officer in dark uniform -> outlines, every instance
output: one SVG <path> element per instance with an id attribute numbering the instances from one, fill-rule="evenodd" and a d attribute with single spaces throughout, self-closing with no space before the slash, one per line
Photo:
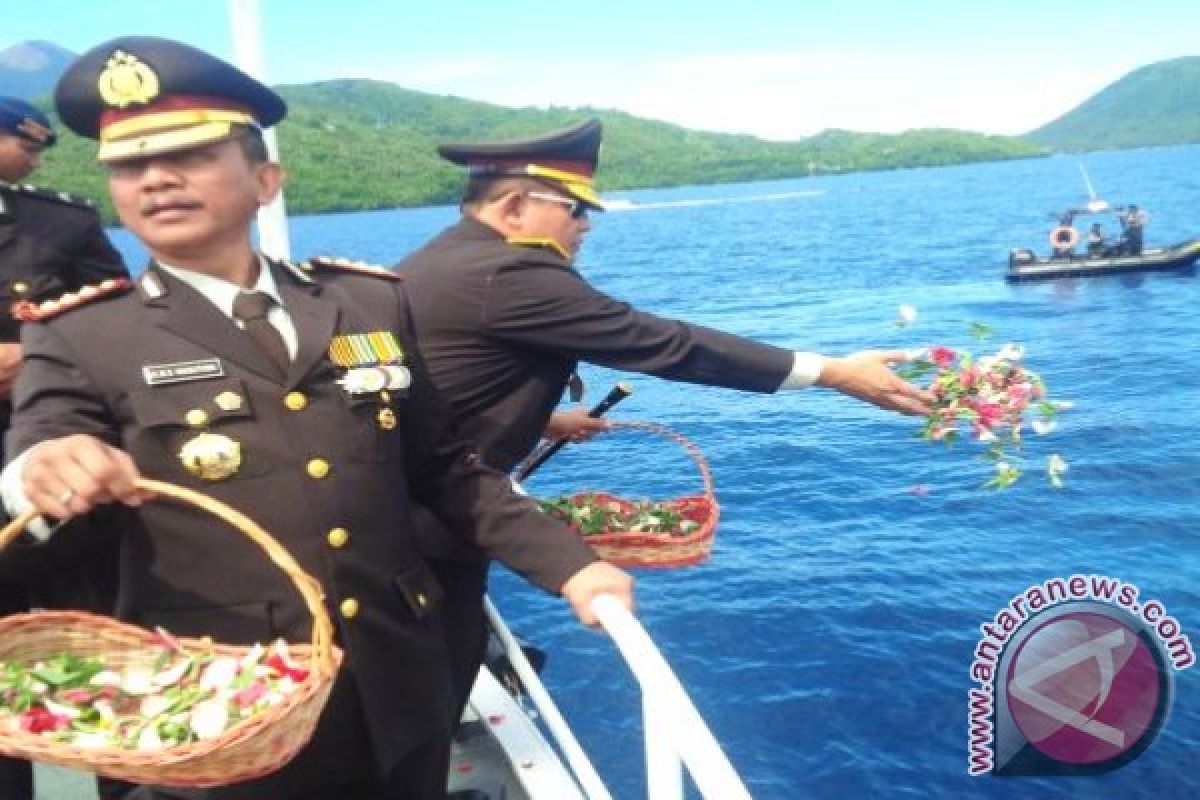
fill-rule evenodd
<path id="1" fill-rule="evenodd" d="M 449 144 L 439 147 L 441 156 L 468 169 L 470 175 L 462 201 L 463 218 L 396 266 L 408 287 L 417 334 L 430 374 L 489 465 L 508 471 L 537 444 L 579 360 L 680 381 L 766 393 L 814 385 L 825 386 L 889 409 L 912 414 L 925 414 L 931 396 L 897 377 L 888 364 L 905 358 L 901 352 L 870 351 L 839 359 L 794 352 L 714 330 L 642 312 L 593 288 L 572 265 L 590 225 L 588 212 L 604 210 L 593 183 L 602 135 L 600 122 L 592 120 L 532 139 L 485 144 Z M 460 700 L 477 668 L 485 639 L 480 598 L 485 589 L 486 561 L 429 524 L 422 539 L 449 597 L 447 618 L 456 622 L 446 631 L 455 651 Z"/>
<path id="2" fill-rule="evenodd" d="M 57 137 L 46 116 L 37 108 L 17 98 L 0 97 L 0 429 L 7 429 L 11 410 L 11 389 L 21 363 L 20 324 L 10 311 L 16 304 L 53 298 L 87 284 L 126 274 L 121 257 L 112 246 L 90 201 L 20 183 L 38 167 L 43 151 L 55 144 Z M 0 568 L 0 616 L 27 610 L 32 602 L 45 606 L 111 609 L 112 552 L 96 552 L 88 559 L 91 570 L 63 569 L 61 563 L 52 568 L 48 565 L 61 559 L 38 558 L 38 565 L 10 563 L 10 575 Z M 33 795 L 31 767 L 26 763 L 0 757 L 0 798 L 7 800 L 30 800 Z M 29 584 L 39 587 L 37 597 L 30 597 Z M 56 542 L 56 550 L 65 547 L 66 539 Z M 32 574 L 32 566 L 44 567 Z"/>
<path id="3" fill-rule="evenodd" d="M 286 105 L 273 91 L 223 61 L 175 41 L 128 36 L 101 45 L 79 57 L 59 82 L 55 97 L 62 120 L 82 135 L 98 138 L 115 206 L 124 224 L 145 243 L 155 259 L 135 285 L 114 281 L 26 311 L 25 358 L 8 445 L 16 456 L 0 478 L 6 508 L 14 514 L 31 503 L 46 516 L 68 520 L 116 500 L 90 516 L 122 545 L 118 616 L 141 624 L 232 643 L 309 638 L 311 621 L 302 599 L 256 547 L 204 513 L 148 497 L 133 482 L 142 474 L 201 490 L 247 513 L 272 533 L 322 585 L 346 659 L 312 743 L 274 775 L 219 789 L 192 792 L 140 786 L 131 798 L 407 799 L 444 797 L 452 715 L 445 649 L 439 628 L 440 590 L 413 543 L 410 506 L 420 502 L 445 525 L 551 592 L 563 592 L 587 623 L 591 598 L 606 591 L 631 604 L 631 581 L 625 573 L 596 559 L 566 528 L 552 523 L 457 436 L 412 344 L 402 283 L 386 271 L 339 262 L 277 263 L 253 253 L 249 236 L 254 211 L 278 193 L 282 169 L 267 159 L 259 128 L 282 120 Z"/>

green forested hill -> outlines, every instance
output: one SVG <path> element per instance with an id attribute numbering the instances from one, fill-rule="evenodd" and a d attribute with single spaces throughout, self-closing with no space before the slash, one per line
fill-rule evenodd
<path id="1" fill-rule="evenodd" d="M 543 131 L 594 115 L 604 121 L 605 141 L 598 181 L 601 191 L 627 188 L 714 183 L 1029 157 L 1044 154 L 1041 147 L 1018 139 L 947 130 L 921 130 L 892 135 L 829 131 L 791 143 L 768 142 L 749 136 L 706 133 L 616 112 L 585 108 L 517 109 L 407 90 L 387 82 L 348 80 L 279 87 L 289 104 L 291 113 L 278 130 L 283 159 L 289 173 L 288 210 L 293 213 L 371 209 L 453 202 L 463 180 L 459 170 L 436 157 L 438 141 L 518 137 Z M 93 162 L 94 145 L 66 134 L 37 175 L 37 183 L 106 200 L 102 169 Z"/>
<path id="2" fill-rule="evenodd" d="M 1152 64 L 1133 71 L 1060 118 L 1025 135 L 1029 141 L 1059 150 L 1095 150 L 1160 145 L 1200 143 L 1200 56 L 1192 56 Z"/>

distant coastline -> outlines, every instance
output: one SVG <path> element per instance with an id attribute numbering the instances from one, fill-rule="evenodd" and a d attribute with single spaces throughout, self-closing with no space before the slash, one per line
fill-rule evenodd
<path id="1" fill-rule="evenodd" d="M 514 137 L 552 129 L 592 115 L 605 122 L 605 141 L 598 180 L 601 191 L 727 183 L 1006 160 L 1049 155 L 1049 149 L 1016 138 L 940 129 L 881 134 L 829 131 L 795 142 L 771 142 L 749 136 L 700 132 L 619 112 L 584 109 L 513 109 L 452 97 L 442 97 L 407 90 L 389 83 L 365 81 L 334 81 L 279 88 L 291 109 L 278 131 L 282 157 L 289 174 L 288 207 L 291 214 L 330 213 L 428 206 L 456 202 L 462 183 L 461 171 L 436 156 L 439 141 Z M 103 170 L 94 160 L 94 144 L 66 132 L 35 177 L 42 184 L 95 199 L 108 220 L 112 220 Z"/>
<path id="2" fill-rule="evenodd" d="M 278 130 L 283 158 L 289 173 L 288 207 L 295 214 L 332 213 L 430 206 L 455 202 L 463 179 L 457 169 L 437 158 L 436 146 L 441 141 L 515 138 L 596 116 L 606 124 L 598 183 L 601 191 L 731 183 L 1023 159 L 1068 152 L 1200 143 L 1200 55 L 1175 59 L 1138 68 L 1052 122 L 1023 136 L 1001 136 L 949 129 L 922 129 L 890 134 L 829 130 L 791 142 L 766 141 L 752 136 L 704 132 L 617 111 L 586 108 L 512 108 L 451 96 L 434 95 L 375 80 L 334 80 L 278 87 L 292 110 Z M 36 183 L 95 199 L 107 221 L 113 221 L 102 169 L 93 161 L 94 145 L 66 132 L 35 177 Z M 47 50 L 48 69 L 61 70 L 72 54 L 49 42 L 22 43 L 8 50 Z M 21 75 L 0 61 L 0 93 L 20 85 Z M 47 72 L 39 86 L 52 85 L 57 76 Z"/>

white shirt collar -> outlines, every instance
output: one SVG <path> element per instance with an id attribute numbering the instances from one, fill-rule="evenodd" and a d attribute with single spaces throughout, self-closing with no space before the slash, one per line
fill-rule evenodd
<path id="1" fill-rule="evenodd" d="M 231 282 L 206 274 L 171 266 L 160 262 L 156 262 L 165 272 L 185 283 L 209 299 L 225 315 L 232 318 L 234 301 L 238 293 L 245 289 Z M 284 305 L 277 284 L 266 260 L 259 253 L 259 274 L 256 284 L 249 291 L 264 292 L 273 298 L 280 308 Z"/>

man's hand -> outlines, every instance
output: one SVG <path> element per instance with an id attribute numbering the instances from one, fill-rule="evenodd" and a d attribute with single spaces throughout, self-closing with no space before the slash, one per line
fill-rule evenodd
<path id="1" fill-rule="evenodd" d="M 30 503 L 44 515 L 63 520 L 89 511 L 97 505 L 116 501 L 132 506 L 140 505 L 154 495 L 135 488 L 134 483 L 140 476 L 130 456 L 90 435 L 77 434 L 40 443 L 30 450 L 21 475 L 23 490 Z"/>
<path id="2" fill-rule="evenodd" d="M 592 601 L 599 595 L 610 594 L 616 597 L 627 610 L 634 611 L 633 577 L 624 571 L 604 561 L 595 561 L 575 574 L 561 587 L 561 593 L 571 604 L 578 618 L 583 624 L 594 628 L 600 624 L 590 608 Z"/>
<path id="3" fill-rule="evenodd" d="M 16 343 L 0 343 L 0 397 L 7 397 L 11 395 L 14 382 L 22 363 L 22 353 L 21 346 Z"/>
<path id="4" fill-rule="evenodd" d="M 604 431 L 611 429 L 611 423 L 603 418 L 595 418 L 588 416 L 588 411 L 583 406 L 566 411 L 561 411 L 553 413 L 544 432 L 544 438 L 552 441 L 566 438 L 576 443 L 585 441 Z"/>
<path id="5" fill-rule="evenodd" d="M 932 394 L 903 380 L 891 370 L 892 365 L 910 360 L 905 351 L 892 351 L 870 350 L 839 358 L 827 358 L 815 385 L 833 389 L 885 409 L 911 415 L 927 415 L 934 401 Z"/>

